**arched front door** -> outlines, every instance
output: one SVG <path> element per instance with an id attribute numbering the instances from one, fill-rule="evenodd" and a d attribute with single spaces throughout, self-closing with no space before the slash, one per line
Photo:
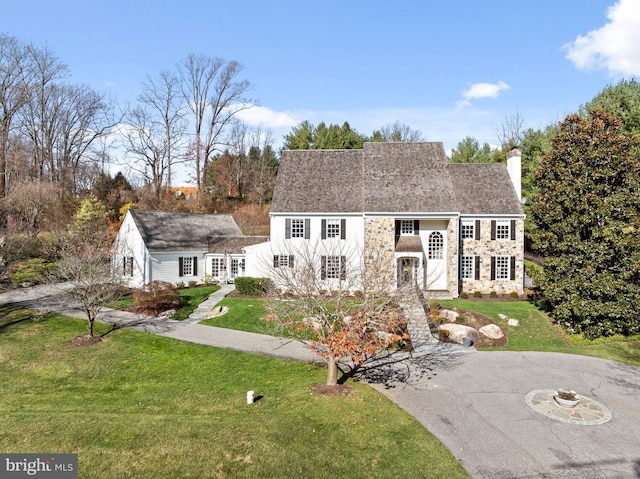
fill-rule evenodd
<path id="1" fill-rule="evenodd" d="M 418 259 L 414 257 L 400 257 L 397 261 L 397 286 L 409 285 L 413 286 L 416 280 L 418 265 Z"/>
<path id="2" fill-rule="evenodd" d="M 427 240 L 427 265 L 425 283 L 426 281 L 425 289 L 430 290 L 447 290 L 446 259 L 446 248 L 444 231 L 430 231 Z"/>

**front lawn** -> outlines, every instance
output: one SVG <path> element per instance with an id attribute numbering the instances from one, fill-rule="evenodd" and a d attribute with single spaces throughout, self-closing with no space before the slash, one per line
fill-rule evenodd
<path id="1" fill-rule="evenodd" d="M 640 336 L 625 338 L 620 336 L 593 341 L 585 340 L 581 336 L 564 334 L 558 327 L 553 325 L 547 316 L 536 308 L 532 303 L 525 301 L 485 301 L 461 300 L 438 301 L 444 308 L 456 308 L 481 313 L 495 321 L 503 330 L 508 338 L 507 345 L 494 350 L 529 351 L 540 351 L 559 352 L 585 355 L 625 362 L 633 365 L 640 366 Z M 503 314 L 511 318 L 519 320 L 519 326 L 508 326 L 505 320 L 500 319 L 499 314 Z"/>
<path id="2" fill-rule="evenodd" d="M 86 331 L 86 321 L 53 315 L 36 322 L 18 315 L 0 323 L 0 450 L 6 453 L 79 453 L 79 478 L 299 478 L 442 478 L 468 477 L 448 451 L 412 417 L 365 384 L 352 383 L 354 394 L 344 397 L 324 396 L 311 393 L 311 385 L 324 382 L 326 371 L 315 366 L 199 345 L 124 329 L 109 333 L 104 343 L 84 348 L 72 348 L 69 342 Z M 246 392 L 253 389 L 260 400 L 251 405 L 246 404 Z M 96 324 L 98 333 L 106 332 L 108 325 Z"/>

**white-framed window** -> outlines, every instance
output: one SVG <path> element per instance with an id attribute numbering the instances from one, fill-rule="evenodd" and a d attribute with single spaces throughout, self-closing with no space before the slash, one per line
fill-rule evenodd
<path id="1" fill-rule="evenodd" d="M 414 221 L 412 220 L 401 220 L 400 223 L 400 234 L 403 235 L 414 235 Z"/>
<path id="2" fill-rule="evenodd" d="M 291 238 L 305 238 L 305 223 L 304 219 L 291 219 Z"/>
<path id="3" fill-rule="evenodd" d="M 341 234 L 340 229 L 341 223 L 340 219 L 326 219 L 326 238 L 340 238 Z"/>
<path id="4" fill-rule="evenodd" d="M 510 227 L 511 223 L 509 220 L 496 220 L 495 225 L 496 230 L 495 231 L 495 236 L 496 240 L 509 240 L 511 237 Z"/>
<path id="5" fill-rule="evenodd" d="M 495 280 L 510 280 L 510 265 L 511 261 L 509 256 L 495 256 Z"/>
<path id="6" fill-rule="evenodd" d="M 231 274 L 233 278 L 238 277 L 240 260 L 234 257 L 231 261 Z"/>
<path id="7" fill-rule="evenodd" d="M 462 256 L 461 261 L 461 279 L 467 279 L 471 280 L 475 279 L 475 256 Z"/>
<path id="8" fill-rule="evenodd" d="M 198 259 L 197 257 L 179 257 L 179 277 L 186 276 L 197 276 L 198 272 L 198 267 L 197 263 Z"/>
<path id="9" fill-rule="evenodd" d="M 461 227 L 461 239 L 475 239 L 475 220 L 463 220 Z"/>
<path id="10" fill-rule="evenodd" d="M 225 274 L 224 262 L 223 258 L 211 258 L 211 275 L 214 277 L 219 277 Z"/>
<path id="11" fill-rule="evenodd" d="M 321 279 L 337 279 L 346 280 L 346 256 L 321 256 Z"/>
<path id="12" fill-rule="evenodd" d="M 133 276 L 133 272 L 134 258 L 129 256 L 123 258 L 123 276 L 126 277 L 131 277 Z"/>
<path id="13" fill-rule="evenodd" d="M 293 268 L 294 264 L 294 256 L 292 255 L 274 255 L 274 260 L 273 264 L 274 268 L 278 268 L 289 267 Z"/>
<path id="14" fill-rule="evenodd" d="M 288 239 L 295 238 L 310 239 L 310 218 L 285 218 L 285 238 Z"/>
<path id="15" fill-rule="evenodd" d="M 428 240 L 428 259 L 443 259 L 444 255 L 444 239 L 442 233 L 437 231 L 430 233 Z"/>

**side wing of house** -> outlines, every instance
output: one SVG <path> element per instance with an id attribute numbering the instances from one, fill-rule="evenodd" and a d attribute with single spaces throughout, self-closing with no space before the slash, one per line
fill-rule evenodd
<path id="1" fill-rule="evenodd" d="M 149 254 L 148 250 L 131 214 L 127 213 L 118 233 L 115 241 L 111 267 L 113 279 L 123 283 L 130 287 L 136 288 L 145 284 L 149 274 L 149 266 L 148 264 Z"/>

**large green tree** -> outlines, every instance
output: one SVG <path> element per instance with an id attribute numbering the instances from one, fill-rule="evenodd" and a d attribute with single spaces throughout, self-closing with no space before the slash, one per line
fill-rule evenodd
<path id="1" fill-rule="evenodd" d="M 476 138 L 468 136 L 461 140 L 455 148 L 452 149 L 450 161 L 452 163 L 486 163 L 491 162 L 492 152 L 490 145 L 486 142 L 481 146 Z"/>
<path id="2" fill-rule="evenodd" d="M 595 110 L 603 110 L 611 114 L 619 117 L 622 121 L 622 133 L 628 135 L 640 134 L 640 84 L 634 79 L 629 80 L 623 80 L 615 85 L 610 85 L 605 88 L 588 103 L 581 108 L 581 112 L 584 116 Z"/>
<path id="3" fill-rule="evenodd" d="M 622 133 L 622 123 L 620 119 L 600 110 L 595 110 L 584 116 L 570 115 L 560 125 L 559 132 L 553 139 L 551 153 L 546 156 L 536 174 L 538 192 L 530 209 L 536 228 L 532 232 L 535 248 L 545 257 L 544 272 L 535 280 L 541 289 L 542 300 L 550 309 L 553 318 L 568 329 L 592 338 L 620 333 L 627 335 L 640 332 L 640 320 L 636 313 L 640 308 L 640 166 L 633 153 L 638 141 Z"/>

